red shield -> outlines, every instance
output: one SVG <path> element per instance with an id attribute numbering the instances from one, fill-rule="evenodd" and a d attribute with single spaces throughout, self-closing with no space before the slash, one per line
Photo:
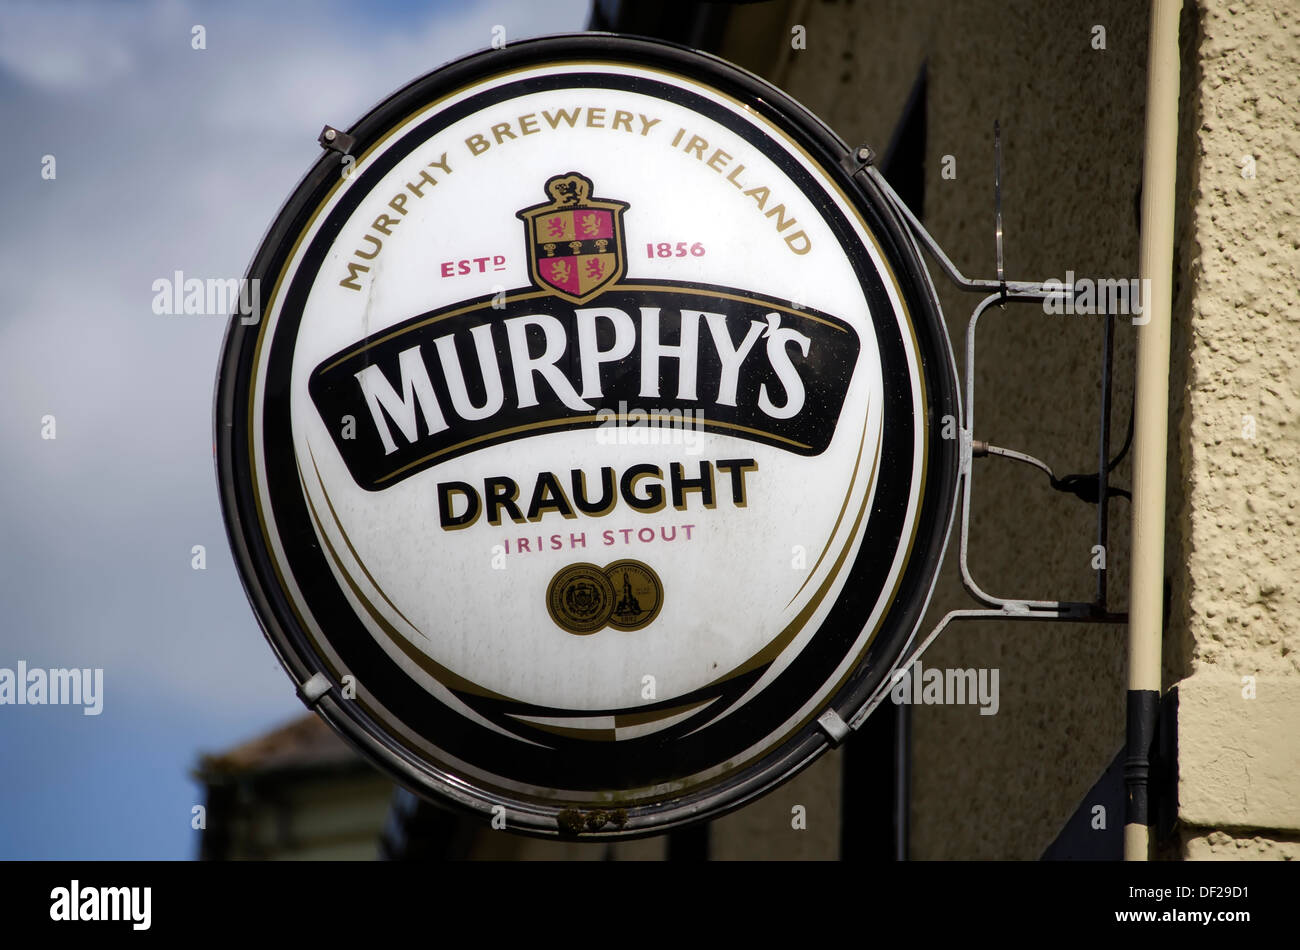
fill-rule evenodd
<path id="1" fill-rule="evenodd" d="M 525 223 L 531 274 L 536 285 L 575 303 L 584 303 L 623 277 L 625 270 L 625 250 L 622 225 L 622 214 L 628 203 L 591 197 L 592 181 L 579 173 L 571 172 L 548 180 L 544 188 L 553 200 L 519 211 L 518 215 Z"/>

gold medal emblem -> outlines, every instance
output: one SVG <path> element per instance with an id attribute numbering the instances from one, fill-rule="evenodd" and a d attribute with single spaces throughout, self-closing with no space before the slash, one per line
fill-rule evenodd
<path id="1" fill-rule="evenodd" d="M 591 634 L 605 626 L 615 605 L 615 592 L 605 574 L 595 564 L 579 563 L 562 569 L 551 581 L 547 593 L 547 607 L 553 621 L 564 630 L 577 635 Z"/>
<path id="2" fill-rule="evenodd" d="M 614 562 L 603 570 L 615 593 L 615 601 L 608 620 L 609 625 L 621 630 L 628 631 L 640 629 L 652 622 L 658 614 L 663 602 L 663 586 L 656 573 L 647 564 L 631 559 Z"/>
<path id="3" fill-rule="evenodd" d="M 640 561 L 628 559 L 614 562 L 603 569 L 586 562 L 568 566 L 559 571 L 551 581 L 547 590 L 547 608 L 553 621 L 565 631 L 578 635 L 589 635 L 608 625 L 620 630 L 632 631 L 644 628 L 657 617 L 663 602 L 663 585 L 654 570 Z"/>

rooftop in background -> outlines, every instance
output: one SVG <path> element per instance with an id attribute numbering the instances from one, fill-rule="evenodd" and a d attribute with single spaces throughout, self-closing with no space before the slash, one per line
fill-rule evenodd
<path id="1" fill-rule="evenodd" d="M 196 774 L 205 781 L 264 774 L 283 771 L 330 769 L 365 764 L 361 756 L 332 730 L 318 715 L 307 713 L 281 727 L 222 752 L 202 756 Z"/>
<path id="2" fill-rule="evenodd" d="M 369 860 L 377 856 L 379 840 L 393 792 L 393 783 L 366 761 L 316 714 L 308 713 L 272 731 L 221 752 L 202 756 L 193 774 L 207 788 L 199 857 L 206 860 L 285 859 Z"/>

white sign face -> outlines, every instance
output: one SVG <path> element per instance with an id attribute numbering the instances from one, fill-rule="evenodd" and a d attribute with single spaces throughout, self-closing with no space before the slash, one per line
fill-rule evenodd
<path id="1" fill-rule="evenodd" d="M 588 37 L 537 41 L 459 62 L 406 89 L 358 124 L 353 159 L 324 161 L 282 213 L 253 269 L 274 288 L 259 326 L 231 330 L 218 407 L 226 510 L 247 583 L 271 640 L 295 679 L 325 674 L 323 713 L 405 781 L 486 813 L 504 803 L 508 826 L 535 833 L 641 834 L 730 807 L 795 771 L 826 745 L 815 719 L 888 673 L 928 597 L 950 516 L 951 452 L 936 465 L 935 405 L 954 399 L 935 315 L 909 245 L 835 162 L 834 139 L 779 93 L 714 60 L 640 42 Z"/>

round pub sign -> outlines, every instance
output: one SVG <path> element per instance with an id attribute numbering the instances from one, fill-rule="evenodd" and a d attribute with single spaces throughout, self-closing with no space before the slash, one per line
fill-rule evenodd
<path id="1" fill-rule="evenodd" d="M 266 306 L 258 319 L 232 318 L 218 380 L 217 433 L 221 499 L 241 574 L 267 637 L 306 701 L 382 768 L 419 792 L 531 834 L 637 835 L 716 815 L 760 795 L 822 753 L 890 671 L 919 622 L 952 521 L 957 446 L 941 437 L 941 418 L 957 411 L 951 355 L 925 271 L 886 199 L 839 164 L 849 150 L 822 123 L 770 85 L 713 57 L 653 42 L 588 35 L 541 39 L 471 56 L 429 74 L 381 103 L 325 151 L 276 219 L 250 268 Z"/>

